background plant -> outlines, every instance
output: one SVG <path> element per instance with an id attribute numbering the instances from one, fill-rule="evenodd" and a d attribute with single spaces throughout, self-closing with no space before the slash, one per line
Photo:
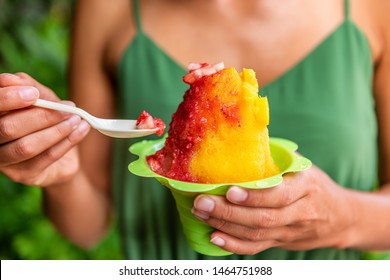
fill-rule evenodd
<path id="1" fill-rule="evenodd" d="M 66 65 L 68 50 L 68 33 L 73 1 L 61 0 L 0 0 L 0 73 L 6 72 L 10 73 L 25 72 L 51 88 L 62 98 L 66 98 L 67 94 L 66 79 Z M 57 233 L 50 223 L 44 216 L 41 209 L 42 197 L 40 189 L 15 183 L 9 180 L 0 174 L 0 259 L 118 259 L 122 258 L 119 248 L 118 236 L 114 226 L 106 239 L 96 248 L 89 251 L 80 249 L 68 242 Z"/>

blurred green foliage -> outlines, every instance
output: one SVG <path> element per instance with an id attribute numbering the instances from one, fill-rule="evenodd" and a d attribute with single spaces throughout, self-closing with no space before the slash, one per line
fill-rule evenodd
<path id="1" fill-rule="evenodd" d="M 62 97 L 66 97 L 66 86 L 65 77 L 67 53 L 69 21 L 71 14 L 71 1 L 61 0 L 37 0 L 33 1 L 9 0 L 0 0 L 0 70 L 3 72 L 26 72 L 44 84 L 55 90 Z"/>
<path id="2" fill-rule="evenodd" d="M 6 72 L 10 73 L 25 72 L 52 89 L 62 98 L 66 98 L 67 94 L 66 77 L 66 65 L 68 50 L 68 35 L 73 1 L 61 0 L 0 0 L 0 73 Z M 106 239 L 96 248 L 89 251 L 83 250 L 71 244 L 59 235 L 44 215 L 41 208 L 42 198 L 40 189 L 15 183 L 0 174 L 0 259 L 122 259 L 120 250 L 118 234 L 114 226 Z"/>

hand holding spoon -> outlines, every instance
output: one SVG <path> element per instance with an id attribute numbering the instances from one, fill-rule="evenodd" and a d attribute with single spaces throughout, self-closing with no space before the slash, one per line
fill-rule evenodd
<path id="1" fill-rule="evenodd" d="M 111 137 L 120 138 L 133 138 L 146 136 L 155 133 L 159 128 L 141 129 L 137 129 L 137 120 L 113 119 L 104 119 L 93 116 L 80 108 L 49 101 L 41 99 L 37 99 L 34 105 L 36 106 L 54 110 L 62 111 L 78 115 L 90 124 L 94 128 L 101 132 L 101 133 Z"/>

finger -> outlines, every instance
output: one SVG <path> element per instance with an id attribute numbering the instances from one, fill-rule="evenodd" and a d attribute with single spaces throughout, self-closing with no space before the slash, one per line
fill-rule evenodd
<path id="1" fill-rule="evenodd" d="M 0 119 L 0 144 L 2 144 L 13 141 L 24 136 L 28 135 L 40 130 L 53 126 L 58 123 L 68 118 L 69 118 L 70 114 L 53 110 L 49 110 L 37 107 L 34 107 L 23 110 L 12 111 L 7 114 L 3 115 Z"/>
<path id="2" fill-rule="evenodd" d="M 74 130 L 64 139 L 57 144 L 51 147 L 36 157 L 25 163 L 25 167 L 29 168 L 33 166 L 38 169 L 44 169 L 51 165 L 55 161 L 59 159 L 64 156 L 67 152 L 83 140 L 88 133 L 90 129 L 90 127 L 88 123 L 84 121 L 81 121 L 79 126 Z"/>
<path id="3" fill-rule="evenodd" d="M 47 100 L 54 101 L 58 101 L 59 99 L 52 90 L 45 86 L 40 83 L 27 74 L 23 73 L 19 72 L 21 73 L 10 74 L 8 73 L 0 74 L 0 87 L 23 86 L 31 86 L 37 88 L 40 93 L 40 97 Z"/>
<path id="4" fill-rule="evenodd" d="M 213 233 L 210 237 L 210 242 L 219 247 L 225 250 L 236 254 L 243 255 L 253 255 L 260 252 L 273 247 L 280 245 L 277 241 L 272 240 L 262 241 L 257 241 L 242 240 L 236 237 L 234 237 L 225 233 L 217 231 Z"/>
<path id="5" fill-rule="evenodd" d="M 62 122 L 52 127 L 47 128 L 14 141 L 3 145 L 0 150 L 0 165 L 5 166 L 18 163 L 32 158 L 36 156 L 62 140 L 68 136 L 79 124 L 81 120 L 79 116 L 74 115 Z"/>
<path id="6" fill-rule="evenodd" d="M 40 94 L 40 98 L 45 99 L 51 101 L 59 101 L 60 99 L 52 90 L 44 85 L 43 85 L 27 74 L 21 72 L 19 73 L 14 74 L 19 77 L 24 85 L 30 85 L 35 87 L 39 90 Z"/>
<path id="7" fill-rule="evenodd" d="M 275 240 L 258 241 L 244 240 L 219 231 L 215 231 L 210 237 L 210 242 L 217 246 L 218 246 L 225 250 L 236 254 L 243 255 L 253 255 L 263 251 L 272 247 L 277 247 L 282 248 L 288 250 L 309 250 L 314 249 L 320 247 L 329 247 L 333 245 L 332 241 L 330 241 L 328 246 L 321 244 L 318 239 L 312 239 L 289 243 L 289 242 L 286 243 Z"/>
<path id="8" fill-rule="evenodd" d="M 24 85 L 20 77 L 14 74 L 6 73 L 1 73 L 0 76 L 0 87 L 6 87 L 13 86 Z"/>
<path id="9" fill-rule="evenodd" d="M 38 89 L 30 86 L 12 86 L 14 87 L 0 88 L 0 112 L 14 110 L 26 107 L 31 106 L 40 95 Z"/>
<path id="10" fill-rule="evenodd" d="M 274 240 L 283 243 L 291 242 L 295 242 L 299 240 L 310 238 L 314 235 L 314 231 L 311 227 L 297 226 L 283 226 L 268 228 L 255 228 L 240 224 L 229 222 L 211 217 L 203 220 L 202 213 L 193 212 L 193 214 L 206 223 L 212 227 L 220 231 L 236 237 L 240 239 L 252 241 L 261 241 Z"/>
<path id="11" fill-rule="evenodd" d="M 231 202 L 237 204 L 249 207 L 269 207 L 274 208 L 283 207 L 291 204 L 305 196 L 308 192 L 308 188 L 305 183 L 301 179 L 302 174 L 295 174 L 293 175 L 285 175 L 283 182 L 279 185 L 271 188 L 261 189 L 253 189 L 243 188 L 236 186 L 230 187 L 226 195 L 227 199 Z"/>
<path id="12" fill-rule="evenodd" d="M 64 139 L 35 157 L 31 159 L 25 161 L 21 163 L 16 166 L 9 166 L 9 168 L 17 171 L 21 170 L 33 170 L 31 169 L 40 170 L 44 170 L 55 162 L 63 157 L 73 148 L 83 140 L 88 133 L 90 129 L 90 127 L 88 123 L 84 121 L 81 121 L 80 125 L 73 131 Z M 20 178 L 18 180 L 26 180 Z M 13 174 L 16 176 L 18 174 Z M 37 182 L 34 183 L 37 184 Z"/>
<path id="13" fill-rule="evenodd" d="M 207 223 L 212 226 L 216 226 L 215 224 L 211 225 L 208 221 L 213 217 L 218 223 L 217 228 L 221 229 L 228 222 L 242 225 L 251 228 L 271 228 L 301 223 L 301 219 L 307 216 L 306 213 L 300 213 L 301 209 L 306 209 L 306 207 L 301 208 L 302 204 L 299 200 L 296 204 L 287 206 L 282 208 L 254 208 L 241 206 L 229 203 L 221 196 L 212 196 L 200 195 L 195 199 L 193 213 L 199 216 L 200 219 L 207 220 Z"/>

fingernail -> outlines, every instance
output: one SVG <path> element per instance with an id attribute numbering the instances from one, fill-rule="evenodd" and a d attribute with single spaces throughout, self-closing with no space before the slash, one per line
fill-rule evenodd
<path id="1" fill-rule="evenodd" d="M 81 118 L 80 117 L 76 115 L 73 115 L 65 121 L 74 129 L 80 124 L 81 120 Z"/>
<path id="2" fill-rule="evenodd" d="M 225 241 L 221 238 L 217 236 L 213 237 L 210 241 L 212 243 L 217 246 L 221 247 L 225 245 Z"/>
<path id="3" fill-rule="evenodd" d="M 90 129 L 90 125 L 85 121 L 81 121 L 81 122 L 77 129 L 78 129 L 78 131 L 83 133 L 89 131 Z"/>
<path id="4" fill-rule="evenodd" d="M 207 220 L 209 219 L 209 215 L 206 215 L 208 214 L 195 210 L 197 209 L 192 208 L 191 210 L 192 214 L 199 218 L 199 219 L 203 220 Z"/>
<path id="5" fill-rule="evenodd" d="M 22 99 L 26 101 L 31 101 L 37 99 L 39 96 L 39 92 L 36 88 L 32 87 L 24 87 L 19 90 L 19 94 Z"/>
<path id="6" fill-rule="evenodd" d="M 210 198 L 206 196 L 201 196 L 197 198 L 195 202 L 195 208 L 198 210 L 206 212 L 212 212 L 214 208 L 215 204 L 213 200 Z"/>
<path id="7" fill-rule="evenodd" d="M 235 187 L 232 187 L 228 190 L 227 195 L 228 200 L 232 201 L 233 202 L 242 202 L 246 200 L 248 196 L 248 192 L 245 190 L 239 187 L 233 186 Z"/>

